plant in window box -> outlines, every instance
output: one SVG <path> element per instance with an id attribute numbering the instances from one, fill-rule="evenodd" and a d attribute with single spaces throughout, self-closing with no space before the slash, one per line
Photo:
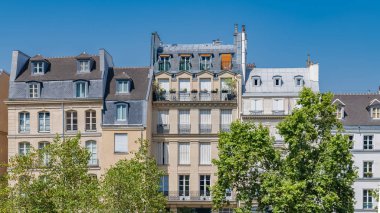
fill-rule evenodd
<path id="1" fill-rule="evenodd" d="M 208 93 L 208 90 L 207 89 L 203 89 L 202 92 L 203 93 Z"/>
<path id="2" fill-rule="evenodd" d="M 222 89 L 221 92 L 224 93 L 228 93 L 228 89 Z"/>
<path id="3" fill-rule="evenodd" d="M 213 93 L 218 93 L 218 89 L 214 89 L 210 91 Z"/>
<path id="4" fill-rule="evenodd" d="M 181 90 L 181 93 L 187 93 L 187 88 L 185 88 Z"/>
<path id="5" fill-rule="evenodd" d="M 193 89 L 192 88 L 191 93 L 197 93 L 199 91 L 197 89 Z"/>
<path id="6" fill-rule="evenodd" d="M 373 173 L 371 172 L 366 172 L 364 173 L 365 177 L 367 177 L 371 178 L 373 175 Z"/>
<path id="7" fill-rule="evenodd" d="M 176 90 L 172 88 L 172 89 L 169 90 L 170 93 L 176 93 Z"/>
<path id="8" fill-rule="evenodd" d="M 166 93 L 166 90 L 162 88 L 159 89 L 159 94 L 162 95 Z"/>

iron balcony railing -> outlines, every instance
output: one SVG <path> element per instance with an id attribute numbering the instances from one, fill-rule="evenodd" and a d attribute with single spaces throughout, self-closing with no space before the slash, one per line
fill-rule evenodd
<path id="1" fill-rule="evenodd" d="M 170 132 L 170 128 L 169 124 L 158 124 L 157 127 L 157 133 L 160 134 L 168 134 Z"/>
<path id="2" fill-rule="evenodd" d="M 212 199 L 211 192 L 209 191 L 200 192 L 198 191 L 162 191 L 163 195 L 167 197 L 168 201 L 211 201 Z M 232 193 L 227 195 L 226 196 L 226 200 L 233 201 L 235 199 Z"/>
<path id="3" fill-rule="evenodd" d="M 273 110 L 272 113 L 274 115 L 285 115 L 285 111 L 283 110 Z"/>
<path id="4" fill-rule="evenodd" d="M 223 132 L 229 132 L 230 130 L 230 124 L 220 124 L 220 131 Z"/>
<path id="5" fill-rule="evenodd" d="M 199 124 L 199 133 L 202 134 L 207 134 L 211 133 L 212 129 L 212 125 L 210 124 Z"/>
<path id="6" fill-rule="evenodd" d="M 181 91 L 182 92 L 156 92 L 154 95 L 154 101 L 179 101 L 184 102 L 189 101 L 232 101 L 236 100 L 236 95 L 232 93 L 227 91 L 225 92 L 205 92 L 203 91 L 194 93 Z"/>
<path id="7" fill-rule="evenodd" d="M 190 124 L 179 124 L 178 127 L 178 133 L 181 134 L 189 134 L 191 130 L 191 128 Z"/>
<path id="8" fill-rule="evenodd" d="M 98 167 L 99 165 L 99 159 L 95 158 L 91 158 L 93 159 L 89 159 L 88 164 L 89 167 Z"/>
<path id="9" fill-rule="evenodd" d="M 263 110 L 251 110 L 249 111 L 251 115 L 263 115 Z"/>

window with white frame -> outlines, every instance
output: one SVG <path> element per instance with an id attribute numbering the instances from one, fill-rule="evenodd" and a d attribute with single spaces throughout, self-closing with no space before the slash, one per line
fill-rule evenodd
<path id="1" fill-rule="evenodd" d="M 211 92 L 212 88 L 211 83 L 211 79 L 207 78 L 201 78 L 200 81 L 200 92 L 207 93 L 207 92 Z"/>
<path id="2" fill-rule="evenodd" d="M 168 196 L 169 194 L 169 177 L 168 175 L 164 175 L 160 177 L 160 186 L 159 191 L 163 193 L 164 196 Z"/>
<path id="3" fill-rule="evenodd" d="M 168 71 L 170 68 L 171 67 L 170 64 L 169 56 L 160 56 L 159 61 L 159 71 Z"/>
<path id="4" fill-rule="evenodd" d="M 179 133 L 190 133 L 190 110 L 179 110 L 179 125 L 178 130 L 179 128 Z"/>
<path id="5" fill-rule="evenodd" d="M 82 60 L 80 61 L 79 62 L 79 72 L 90 72 L 90 60 Z"/>
<path id="6" fill-rule="evenodd" d="M 19 115 L 19 131 L 22 132 L 29 132 L 30 130 L 30 116 L 29 112 L 20 112 Z"/>
<path id="7" fill-rule="evenodd" d="M 157 164 L 162 165 L 167 165 L 169 162 L 169 154 L 168 150 L 169 146 L 169 143 L 165 142 L 158 142 L 157 145 Z"/>
<path id="8" fill-rule="evenodd" d="M 38 119 L 39 123 L 39 132 L 50 132 L 50 113 L 48 112 L 39 112 L 38 115 L 39 121 Z"/>
<path id="9" fill-rule="evenodd" d="M 201 109 L 199 110 L 200 122 L 199 120 L 200 126 L 200 133 L 211 133 L 211 109 Z"/>
<path id="10" fill-rule="evenodd" d="M 44 72 L 44 62 L 40 61 L 38 62 L 33 62 L 33 74 L 43 74 Z"/>
<path id="11" fill-rule="evenodd" d="M 339 106 L 339 104 L 336 108 L 336 115 L 337 119 L 343 119 L 344 117 L 344 107 L 343 106 Z"/>
<path id="12" fill-rule="evenodd" d="M 29 153 L 30 149 L 30 143 L 28 142 L 23 142 L 19 143 L 19 155 L 25 155 Z"/>
<path id="13" fill-rule="evenodd" d="M 366 178 L 371 178 L 373 177 L 372 168 L 373 162 L 371 161 L 364 161 L 363 164 L 363 177 Z"/>
<path id="14" fill-rule="evenodd" d="M 130 84 L 129 80 L 118 80 L 116 81 L 117 83 L 117 93 L 127 93 L 131 92 L 129 90 L 129 82 Z"/>
<path id="15" fill-rule="evenodd" d="M 204 55 L 206 56 L 201 56 L 200 59 L 200 70 L 210 70 L 211 68 L 211 56 L 209 55 Z"/>
<path id="16" fill-rule="evenodd" d="M 373 148 L 373 135 L 364 135 L 363 138 L 363 149 L 366 150 L 372 150 Z"/>
<path id="17" fill-rule="evenodd" d="M 77 98 L 83 98 L 87 97 L 87 95 L 86 82 L 76 82 L 76 93 L 75 93 Z"/>
<path id="18" fill-rule="evenodd" d="M 251 105 L 253 113 L 261 113 L 263 110 L 263 99 L 252 99 L 251 101 L 252 107 Z"/>
<path id="19" fill-rule="evenodd" d="M 127 119 L 127 105 L 125 104 L 118 104 L 117 107 L 117 121 L 126 121 Z"/>
<path id="20" fill-rule="evenodd" d="M 180 198 L 184 198 L 189 197 L 189 180 L 190 176 L 188 175 L 179 175 L 179 185 L 178 183 L 179 189 L 179 194 Z"/>
<path id="21" fill-rule="evenodd" d="M 127 153 L 128 151 L 128 134 L 115 133 L 114 136 L 114 148 L 115 153 Z"/>
<path id="22" fill-rule="evenodd" d="M 168 93 L 170 89 L 170 86 L 169 79 L 158 79 L 158 82 L 160 89 L 166 93 Z"/>
<path id="23" fill-rule="evenodd" d="M 380 119 L 380 107 L 371 107 L 371 117 L 374 119 Z"/>
<path id="24" fill-rule="evenodd" d="M 165 125 L 167 125 L 168 124 L 169 110 L 161 110 L 159 111 L 158 112 L 158 124 Z"/>
<path id="25" fill-rule="evenodd" d="M 261 77 L 257 76 L 253 76 L 252 79 L 252 83 L 253 87 L 256 87 L 261 86 Z"/>
<path id="26" fill-rule="evenodd" d="M 77 131 L 78 129 L 78 125 L 77 112 L 75 111 L 67 111 L 66 114 L 66 131 Z"/>
<path id="27" fill-rule="evenodd" d="M 190 60 L 190 56 L 181 56 L 180 59 L 179 70 L 183 71 L 187 71 L 190 70 L 191 65 Z"/>
<path id="28" fill-rule="evenodd" d="M 363 209 L 372 209 L 374 208 L 373 203 L 372 190 L 370 189 L 364 189 L 363 192 Z"/>
<path id="29" fill-rule="evenodd" d="M 88 162 L 88 165 L 91 166 L 98 166 L 97 149 L 96 141 L 86 141 L 86 148 L 89 152 L 90 154 L 90 158 Z"/>
<path id="30" fill-rule="evenodd" d="M 37 83 L 32 83 L 30 84 L 29 85 L 29 97 L 32 98 L 39 98 L 39 84 Z"/>
<path id="31" fill-rule="evenodd" d="M 211 144 L 209 143 L 200 143 L 200 165 L 211 165 Z"/>
<path id="32" fill-rule="evenodd" d="M 189 93 L 190 91 L 190 79 L 185 79 L 181 78 L 183 79 L 179 79 L 179 91 L 182 93 Z"/>
<path id="33" fill-rule="evenodd" d="M 44 166 L 47 166 L 49 162 L 49 155 L 45 149 L 50 143 L 48 142 L 39 142 L 38 145 L 38 149 L 43 151 L 42 158 L 42 162 Z"/>
<path id="34" fill-rule="evenodd" d="M 273 79 L 273 83 L 275 87 L 279 87 L 282 86 L 282 77 L 280 76 L 274 76 Z"/>
<path id="35" fill-rule="evenodd" d="M 295 79 L 295 86 L 300 87 L 302 87 L 304 85 L 304 81 L 302 76 L 297 76 L 293 79 Z"/>
<path id="36" fill-rule="evenodd" d="M 228 132 L 230 130 L 230 126 L 232 122 L 232 109 L 221 109 L 221 126 L 220 131 L 224 132 Z"/>
<path id="37" fill-rule="evenodd" d="M 190 164 L 190 143 L 184 143 L 182 142 L 178 144 L 179 152 L 179 164 L 183 165 L 187 165 Z"/>
<path id="38" fill-rule="evenodd" d="M 284 111 L 284 100 L 282 99 L 273 99 L 273 111 L 274 113 L 278 112 L 277 113 L 279 112 L 280 113 Z"/>
<path id="39" fill-rule="evenodd" d="M 199 182 L 200 190 L 200 196 L 207 197 L 211 196 L 210 195 L 210 175 L 200 175 L 200 184 Z"/>
<path id="40" fill-rule="evenodd" d="M 86 131 L 96 131 L 96 111 L 94 110 L 87 110 L 85 114 L 86 114 L 86 119 L 85 117 L 86 123 Z"/>

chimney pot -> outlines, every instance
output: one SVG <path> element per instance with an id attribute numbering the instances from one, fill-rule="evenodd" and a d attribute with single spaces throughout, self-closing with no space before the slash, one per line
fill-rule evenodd
<path id="1" fill-rule="evenodd" d="M 245 32 L 245 25 L 242 25 L 242 32 Z"/>
<path id="2" fill-rule="evenodd" d="M 237 34 L 238 32 L 238 24 L 234 24 L 234 33 Z"/>

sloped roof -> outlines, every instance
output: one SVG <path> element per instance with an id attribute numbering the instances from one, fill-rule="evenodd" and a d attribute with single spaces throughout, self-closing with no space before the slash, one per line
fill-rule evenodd
<path id="1" fill-rule="evenodd" d="M 182 53 L 191 52 L 211 52 L 216 50 L 221 51 L 230 52 L 234 52 L 234 45 L 215 44 L 211 43 L 208 43 L 204 44 L 165 44 L 161 46 L 163 48 L 163 52 L 184 52 Z"/>

